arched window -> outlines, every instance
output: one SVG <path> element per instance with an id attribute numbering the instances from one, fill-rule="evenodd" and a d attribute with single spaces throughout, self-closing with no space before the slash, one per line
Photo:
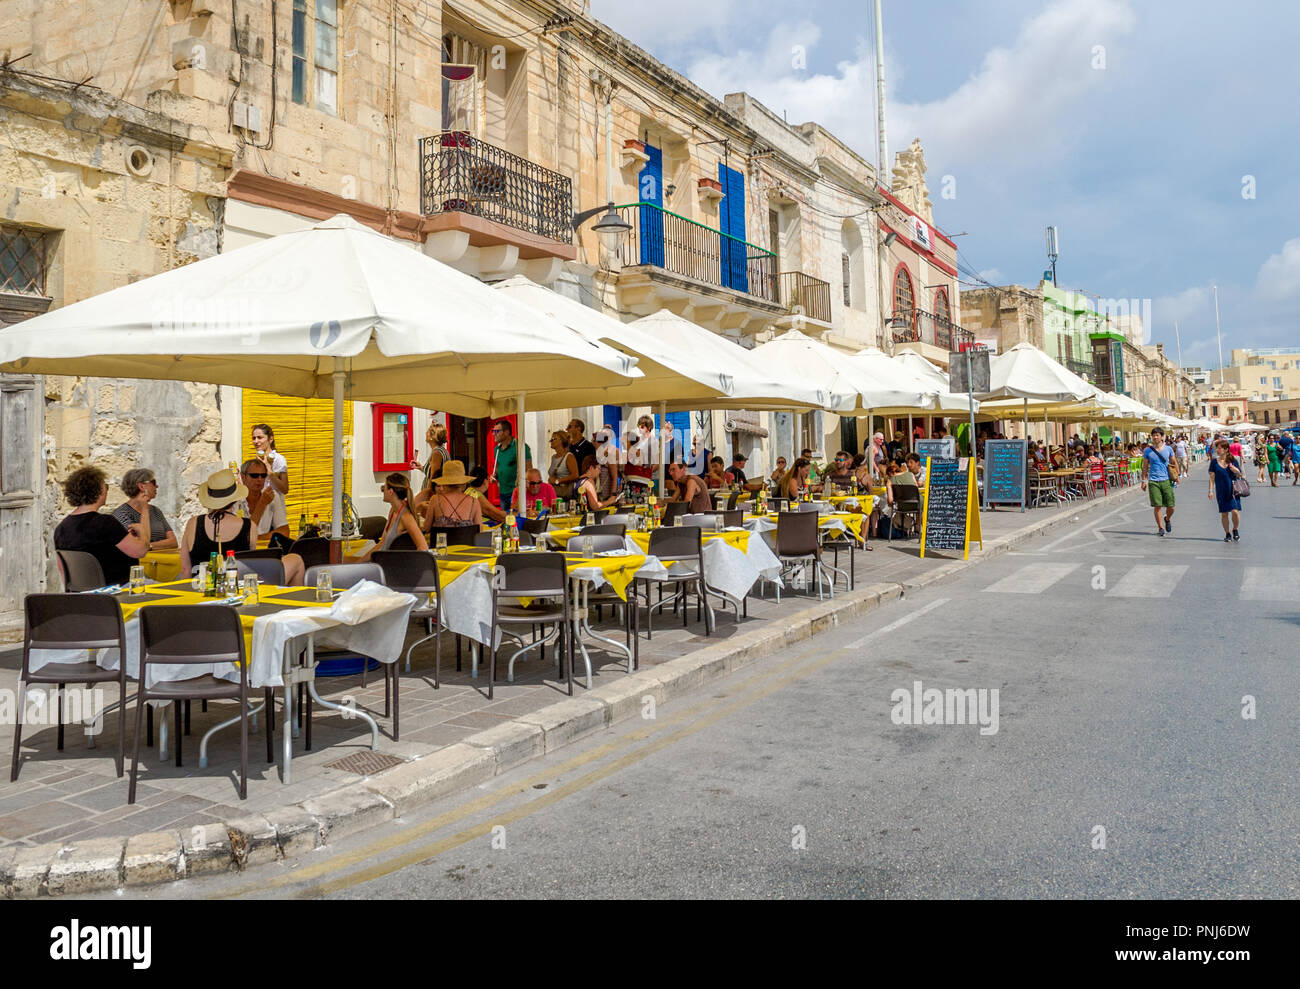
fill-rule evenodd
<path id="1" fill-rule="evenodd" d="M 951 322 L 951 311 L 949 302 L 948 291 L 946 287 L 942 286 L 936 289 L 933 313 L 939 319 L 947 322 Z"/>
<path id="2" fill-rule="evenodd" d="M 910 313 L 915 309 L 913 283 L 905 264 L 900 264 L 895 274 L 893 294 L 895 315 L 899 316 Z"/>
<path id="3" fill-rule="evenodd" d="M 865 278 L 865 267 L 863 261 L 863 239 L 855 221 L 845 219 L 841 232 L 843 299 L 845 307 L 864 310 L 866 305 Z"/>

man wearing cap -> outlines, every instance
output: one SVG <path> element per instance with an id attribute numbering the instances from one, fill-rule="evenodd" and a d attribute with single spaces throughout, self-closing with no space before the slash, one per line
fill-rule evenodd
<path id="1" fill-rule="evenodd" d="M 744 468 L 747 462 L 747 457 L 744 453 L 736 451 L 733 455 L 731 468 L 725 473 L 728 483 L 739 485 L 744 491 L 759 491 L 762 487 L 762 481 L 749 481 Z"/>

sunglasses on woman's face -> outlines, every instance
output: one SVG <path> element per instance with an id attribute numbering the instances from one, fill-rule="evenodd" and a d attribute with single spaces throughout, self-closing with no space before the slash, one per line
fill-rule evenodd
<path id="1" fill-rule="evenodd" d="M 266 479 L 268 476 L 268 474 L 264 472 L 260 473 L 248 473 L 246 476 L 251 479 Z"/>

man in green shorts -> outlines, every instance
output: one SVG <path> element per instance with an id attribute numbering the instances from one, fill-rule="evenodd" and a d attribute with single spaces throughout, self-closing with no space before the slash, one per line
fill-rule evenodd
<path id="1" fill-rule="evenodd" d="M 1163 430 L 1157 426 L 1151 433 L 1151 445 L 1144 449 L 1142 471 L 1143 475 L 1142 488 L 1148 492 L 1157 528 L 1157 535 L 1163 537 L 1172 531 L 1171 521 L 1175 506 L 1175 497 L 1171 473 L 1172 447 L 1165 447 Z"/>

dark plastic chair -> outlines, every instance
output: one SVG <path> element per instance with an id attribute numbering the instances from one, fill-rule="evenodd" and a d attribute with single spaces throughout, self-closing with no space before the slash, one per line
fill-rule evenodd
<path id="1" fill-rule="evenodd" d="M 57 750 L 64 749 L 63 692 L 65 683 L 102 683 L 117 681 L 120 690 L 118 748 L 116 760 L 117 777 L 123 776 L 126 694 L 125 635 L 121 609 L 114 599 L 105 595 L 64 594 L 29 594 L 24 601 L 25 623 L 18 709 L 15 713 L 15 728 L 10 782 L 17 781 L 20 765 L 22 722 L 22 706 L 28 684 L 56 684 Z M 34 673 L 30 667 L 30 654 L 33 649 L 61 649 L 90 650 L 107 648 L 118 649 L 118 670 L 105 670 L 90 659 L 83 662 L 48 663 Z"/>
<path id="2" fill-rule="evenodd" d="M 895 512 L 890 524 L 889 541 L 892 541 L 894 530 L 893 520 L 898 519 L 902 516 L 912 516 L 912 526 L 904 526 L 905 530 L 910 529 L 914 531 L 919 530 L 919 522 L 922 509 L 920 492 L 916 485 L 893 484 Z"/>
<path id="3" fill-rule="evenodd" d="M 728 498 L 727 507 L 728 512 L 736 510 L 737 505 L 742 495 L 746 493 L 740 488 L 731 492 Z"/>
<path id="4" fill-rule="evenodd" d="M 389 551 L 419 551 L 412 537 L 407 533 L 404 532 L 397 535 L 393 540 L 389 547 Z"/>
<path id="5" fill-rule="evenodd" d="M 284 566 L 279 558 L 254 558 L 250 559 L 242 558 L 236 553 L 236 564 L 238 572 L 242 575 L 249 574 L 254 574 L 258 577 L 259 583 L 277 586 L 283 586 L 285 582 Z"/>
<path id="6" fill-rule="evenodd" d="M 378 542 L 382 537 L 387 520 L 385 516 L 371 516 L 361 518 L 359 526 L 359 534 L 360 538 Z"/>
<path id="7" fill-rule="evenodd" d="M 380 584 L 385 583 L 385 572 L 377 562 L 313 566 L 304 574 L 304 586 L 315 587 L 320 573 L 327 570 L 330 574 L 333 588 L 339 590 L 350 588 L 367 579 Z M 395 663 L 381 663 L 385 679 L 385 717 L 392 716 L 394 720 L 393 738 L 398 741 L 398 674 Z M 318 650 L 314 654 L 317 662 L 348 657 L 355 653 L 344 651 Z M 363 657 L 361 674 L 363 687 L 367 685 L 368 657 Z M 306 696 L 306 716 L 310 723 L 312 704 L 309 692 Z M 432 558 L 429 554 L 416 551 L 391 551 L 387 552 L 411 553 Z M 308 747 L 310 747 L 310 727 L 308 727 Z"/>
<path id="8" fill-rule="evenodd" d="M 56 554 L 66 593 L 76 593 L 93 590 L 106 586 L 106 582 L 100 563 L 93 555 L 81 551 L 57 550 Z"/>
<path id="9" fill-rule="evenodd" d="M 447 546 L 462 545 L 471 546 L 476 545 L 475 539 L 481 532 L 480 526 L 476 524 L 459 526 L 431 526 L 428 535 L 428 542 L 431 547 L 435 544 L 437 535 L 441 533 L 447 536 Z"/>
<path id="10" fill-rule="evenodd" d="M 222 605 L 147 605 L 139 610 L 141 657 L 132 766 L 127 804 L 135 803 L 142 713 L 148 699 L 173 701 L 176 722 L 175 743 L 176 766 L 182 766 L 182 722 L 181 701 L 230 699 L 238 701 L 240 725 L 240 799 L 246 799 L 247 781 L 249 708 L 248 703 L 248 664 L 246 660 L 243 631 L 238 613 L 234 608 Z M 240 674 L 239 682 L 220 679 L 209 673 L 195 678 L 163 682 L 148 687 L 150 665 L 208 665 L 221 663 L 237 664 Z M 271 744 L 272 710 L 268 702 L 266 713 L 268 750 Z"/>
<path id="11" fill-rule="evenodd" d="M 688 623 L 686 595 L 692 585 L 697 591 L 697 621 L 703 608 L 707 635 L 711 635 L 713 614 L 707 598 L 703 575 L 702 550 L 702 529 L 697 526 L 663 526 L 651 532 L 648 548 L 648 555 L 656 557 L 665 565 L 682 564 L 688 567 L 688 571 L 677 574 L 669 574 L 665 579 L 645 580 L 647 612 L 647 640 L 652 638 L 653 609 L 672 603 L 675 609 L 679 601 L 682 607 L 683 627 Z M 661 596 L 659 601 L 652 604 L 650 600 L 650 584 L 657 584 L 661 591 L 665 584 L 677 585 L 673 596 L 667 599 Z"/>
<path id="12" fill-rule="evenodd" d="M 603 536 L 613 535 L 619 538 L 618 546 L 606 548 L 623 548 L 622 540 L 626 533 L 626 525 L 622 523 L 611 523 L 607 521 L 600 523 L 581 527 L 577 530 L 580 535 Z"/>
<path id="13" fill-rule="evenodd" d="M 817 582 L 819 601 L 822 596 L 822 578 L 817 514 L 813 512 L 787 511 L 778 514 L 776 533 L 776 554 L 785 571 L 786 565 L 806 560 L 812 564 L 814 578 Z M 780 584 L 777 588 L 777 601 L 780 602 Z M 830 592 L 833 598 L 833 584 Z"/>
<path id="14" fill-rule="evenodd" d="M 670 527 L 675 517 L 689 514 L 689 503 L 685 502 L 668 502 L 664 509 L 663 518 L 663 524 Z"/>
<path id="15" fill-rule="evenodd" d="M 545 518 L 537 519 L 524 517 L 517 519 L 519 529 L 521 534 L 526 533 L 533 536 L 546 532 L 549 526 L 549 518 Z"/>
<path id="16" fill-rule="evenodd" d="M 305 568 L 328 565 L 330 561 L 330 540 L 318 536 L 299 539 L 290 547 L 289 552 L 301 556 Z"/>
<path id="17" fill-rule="evenodd" d="M 411 594 L 417 598 L 417 603 L 410 613 L 411 617 L 425 621 L 427 635 L 407 647 L 404 667 L 408 673 L 411 669 L 411 655 L 414 649 L 431 638 L 435 640 L 435 689 L 440 689 L 440 657 L 442 628 L 440 582 L 435 556 L 425 552 L 377 551 L 371 555 L 371 562 L 382 568 L 385 585 L 395 591 Z M 394 720 L 394 732 L 396 737 L 397 727 L 395 715 Z"/>
<path id="18" fill-rule="evenodd" d="M 496 570 L 493 575 L 491 633 L 494 639 L 497 627 L 522 643 L 508 662 L 508 679 L 513 681 L 513 666 L 516 659 L 531 649 L 558 638 L 560 662 L 567 666 L 568 694 L 573 695 L 573 632 L 569 620 L 569 584 L 565 559 L 561 553 L 506 554 L 498 558 Z M 510 628 L 555 626 L 555 634 L 526 643 Z M 493 700 L 497 661 L 497 648 L 490 647 L 488 699 Z M 518 598 L 533 599 L 527 607 L 519 603 Z"/>
<path id="19" fill-rule="evenodd" d="M 267 547 L 262 549 L 239 551 L 235 552 L 235 557 L 237 561 L 243 560 L 264 559 L 282 560 L 284 553 L 283 549 L 276 547 Z"/>

